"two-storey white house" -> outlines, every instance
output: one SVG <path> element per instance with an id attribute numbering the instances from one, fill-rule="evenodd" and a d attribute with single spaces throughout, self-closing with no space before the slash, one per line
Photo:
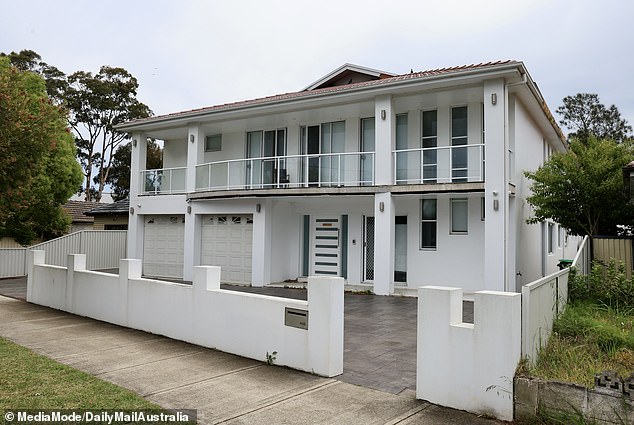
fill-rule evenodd
<path id="1" fill-rule="evenodd" d="M 128 257 L 143 259 L 144 275 L 191 279 L 194 265 L 222 265 L 222 280 L 258 286 L 315 275 L 342 275 L 348 284 L 368 284 L 376 294 L 391 294 L 395 286 L 448 285 L 471 291 L 483 289 L 508 291 L 554 270 L 570 241 L 556 224 L 526 225 L 531 210 L 525 201 L 530 186 L 521 172 L 536 169 L 552 152 L 565 150 L 565 140 L 537 87 L 522 62 L 508 61 L 398 74 L 346 64 L 298 92 L 214 106 L 129 122 L 117 127 L 133 137 L 131 176 Z M 145 165 L 147 137 L 164 140 L 164 170 L 147 170 Z"/>

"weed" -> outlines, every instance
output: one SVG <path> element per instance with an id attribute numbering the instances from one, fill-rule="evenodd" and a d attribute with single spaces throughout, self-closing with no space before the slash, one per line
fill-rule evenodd
<path id="1" fill-rule="evenodd" d="M 278 355 L 277 351 L 272 351 L 270 354 L 267 350 L 265 357 L 266 361 L 266 364 L 270 366 L 274 364 L 276 359 L 277 353 Z"/>

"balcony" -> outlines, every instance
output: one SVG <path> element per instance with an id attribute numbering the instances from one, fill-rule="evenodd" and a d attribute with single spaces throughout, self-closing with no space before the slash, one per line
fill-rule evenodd
<path id="1" fill-rule="evenodd" d="M 480 144 L 410 149 L 393 151 L 394 181 L 395 185 L 413 184 L 484 182 L 484 145 Z"/>
<path id="2" fill-rule="evenodd" d="M 197 165 L 195 172 L 195 192 L 234 191 L 263 189 L 308 188 L 344 188 L 336 190 L 364 186 L 368 189 L 375 185 L 375 152 L 350 152 L 344 153 L 310 154 L 264 157 L 218 161 Z M 393 150 L 393 170 L 392 185 L 419 185 L 457 183 L 478 183 L 484 181 L 484 144 Z M 142 195 L 152 195 L 181 194 L 186 192 L 186 167 L 142 170 L 141 175 Z"/>
<path id="3" fill-rule="evenodd" d="M 170 168 L 147 170 L 141 171 L 141 194 L 146 195 L 158 195 L 181 194 L 186 192 L 186 167 L 181 167 L 177 168 Z"/>
<path id="4" fill-rule="evenodd" d="M 196 166 L 196 191 L 236 190 L 316 187 L 370 186 L 374 185 L 374 152 L 354 152 L 352 153 L 338 153 L 295 155 L 217 161 Z"/>

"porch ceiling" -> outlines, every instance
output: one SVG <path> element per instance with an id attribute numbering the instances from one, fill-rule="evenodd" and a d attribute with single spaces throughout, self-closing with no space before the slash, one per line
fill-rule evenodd
<path id="1" fill-rule="evenodd" d="M 484 182 L 469 182 L 467 183 L 447 183 L 380 186 L 338 187 L 320 187 L 265 189 L 241 190 L 210 191 L 191 193 L 188 195 L 188 199 L 193 200 L 235 198 L 283 197 L 306 196 L 341 195 L 372 195 L 378 193 L 383 193 L 390 192 L 396 195 L 415 194 L 452 193 L 484 192 Z"/>

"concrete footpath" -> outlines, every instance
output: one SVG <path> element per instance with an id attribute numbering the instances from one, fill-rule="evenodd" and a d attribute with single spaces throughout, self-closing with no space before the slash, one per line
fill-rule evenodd
<path id="1" fill-rule="evenodd" d="M 68 365 L 129 389 L 166 408 L 197 409 L 200 423 L 271 424 L 491 424 L 498 422 L 416 400 L 414 391 L 406 390 L 397 395 L 275 366 L 229 354 L 51 309 L 0 295 L 0 336 Z"/>

